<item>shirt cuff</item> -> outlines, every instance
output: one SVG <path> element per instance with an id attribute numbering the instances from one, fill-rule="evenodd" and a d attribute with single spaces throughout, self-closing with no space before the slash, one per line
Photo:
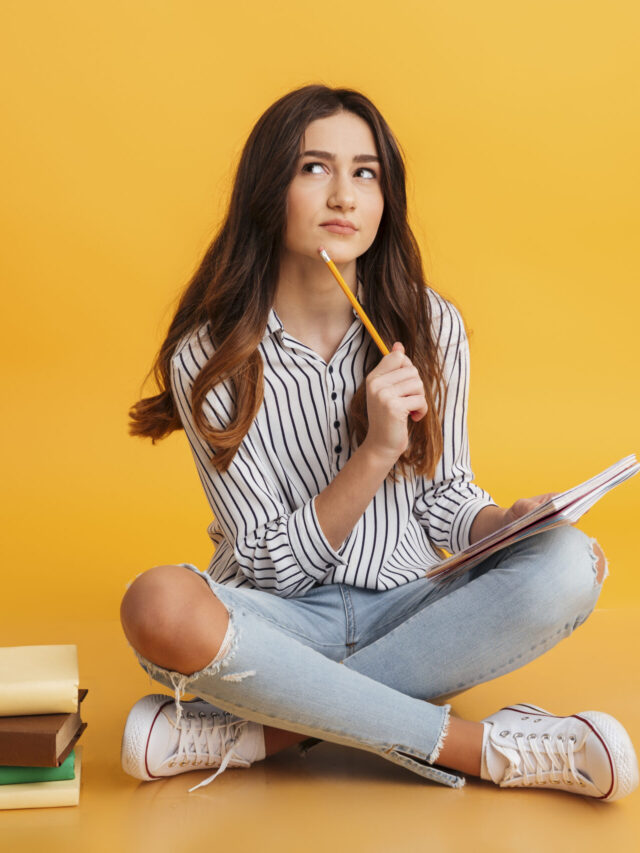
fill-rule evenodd
<path id="1" fill-rule="evenodd" d="M 472 525 L 478 513 L 487 506 L 498 506 L 494 500 L 488 496 L 474 498 L 463 504 L 459 509 L 453 520 L 451 528 L 451 543 L 453 547 L 453 553 L 457 553 L 469 547 L 470 543 L 470 534 Z"/>
<path id="2" fill-rule="evenodd" d="M 301 570 L 318 582 L 322 582 L 328 573 L 338 565 L 342 565 L 343 561 L 339 553 L 332 548 L 321 529 L 315 508 L 315 497 L 289 515 L 288 526 L 289 541 L 292 553 Z M 349 537 L 347 538 L 339 550 L 343 550 Z"/>

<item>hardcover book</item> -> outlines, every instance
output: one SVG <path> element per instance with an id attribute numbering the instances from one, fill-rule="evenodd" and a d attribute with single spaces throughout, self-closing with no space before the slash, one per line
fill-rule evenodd
<path id="1" fill-rule="evenodd" d="M 87 724 L 81 721 L 80 704 L 87 694 L 87 690 L 83 689 L 78 692 L 76 702 L 77 710 L 71 714 L 28 715 L 0 717 L 0 765 L 11 766 L 44 767 L 60 766 L 71 752 Z"/>

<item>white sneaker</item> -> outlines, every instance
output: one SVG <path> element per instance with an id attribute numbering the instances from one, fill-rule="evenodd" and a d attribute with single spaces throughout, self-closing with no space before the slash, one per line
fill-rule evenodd
<path id="1" fill-rule="evenodd" d="M 539 787 L 576 793 L 609 801 L 622 798 L 632 792 L 639 784 L 638 763 L 632 743 L 624 727 L 610 715 L 595 711 L 585 711 L 562 718 L 531 704 L 518 704 L 502 709 L 486 718 L 482 752 L 481 778 L 492 781 L 503 787 Z"/>
<path id="2" fill-rule="evenodd" d="M 217 772 L 190 790 L 206 785 L 228 767 L 249 767 L 252 762 L 265 757 L 263 727 L 223 711 L 199 699 L 182 702 L 184 709 L 180 721 L 176 722 L 176 709 L 174 699 L 161 693 L 143 697 L 135 704 L 128 715 L 122 739 L 121 758 L 124 771 L 133 777 L 148 781 L 208 767 L 218 768 Z"/>

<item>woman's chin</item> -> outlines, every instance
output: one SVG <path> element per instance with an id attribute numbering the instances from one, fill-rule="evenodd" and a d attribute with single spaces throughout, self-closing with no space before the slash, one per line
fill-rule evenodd
<path id="1" fill-rule="evenodd" d="M 351 263 L 355 261 L 359 254 L 351 247 L 332 244 L 327 240 L 323 246 L 326 251 L 333 262 L 337 265 L 343 265 Z"/>

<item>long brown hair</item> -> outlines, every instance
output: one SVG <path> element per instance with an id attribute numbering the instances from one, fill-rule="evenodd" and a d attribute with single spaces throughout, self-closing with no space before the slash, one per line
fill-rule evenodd
<path id="1" fill-rule="evenodd" d="M 367 314 L 385 342 L 401 341 L 422 379 L 429 413 L 418 422 L 409 421 L 409 445 L 397 464 L 404 477 L 408 466 L 432 479 L 443 448 L 441 420 L 445 396 L 441 360 L 432 327 L 430 306 L 418 245 L 408 223 L 404 162 L 400 147 L 382 115 L 368 98 L 355 90 L 309 85 L 286 94 L 269 107 L 256 123 L 246 143 L 239 162 L 226 218 L 185 290 L 150 373 L 154 374 L 160 393 L 137 401 L 130 410 L 130 434 L 149 437 L 154 442 L 183 427 L 170 389 L 170 362 L 179 341 L 188 333 L 207 323 L 216 351 L 197 375 L 192 388 L 192 411 L 197 428 L 215 451 L 212 461 L 219 471 L 226 471 L 263 402 L 263 362 L 259 350 L 275 295 L 286 223 L 286 195 L 294 175 L 304 130 L 312 121 L 346 110 L 365 120 L 373 133 L 381 163 L 381 182 L 385 206 L 373 245 L 357 261 L 357 275 L 365 287 Z M 235 399 L 235 411 L 227 429 L 214 429 L 203 412 L 204 397 L 218 382 L 230 380 Z M 349 415 L 352 441 L 362 444 L 368 429 L 365 381 L 352 397 Z"/>

